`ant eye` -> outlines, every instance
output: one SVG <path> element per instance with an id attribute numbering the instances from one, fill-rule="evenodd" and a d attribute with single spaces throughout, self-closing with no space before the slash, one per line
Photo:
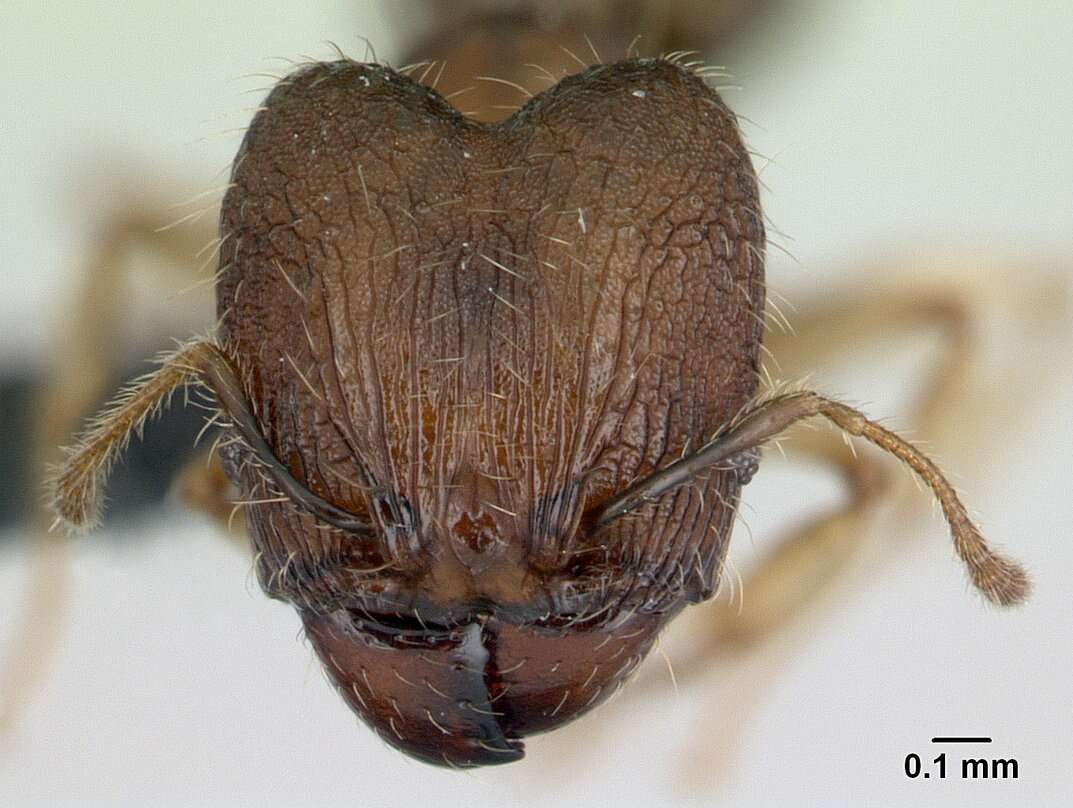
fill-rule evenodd
<path id="1" fill-rule="evenodd" d="M 760 452 L 759 448 L 754 447 L 738 453 L 729 458 L 726 463 L 734 472 L 738 485 L 743 487 L 749 483 L 755 475 L 759 468 Z"/>

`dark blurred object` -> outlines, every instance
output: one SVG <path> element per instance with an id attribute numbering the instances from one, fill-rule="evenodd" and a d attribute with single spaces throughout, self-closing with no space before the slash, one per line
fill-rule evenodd
<path id="1" fill-rule="evenodd" d="M 640 34 L 638 48 L 644 56 L 682 49 L 703 49 L 709 52 L 737 33 L 777 0 L 561 0 L 539 4 L 518 0 L 403 0 L 390 5 L 400 30 L 409 31 L 415 39 L 405 45 L 407 50 L 429 49 L 431 58 L 447 50 L 446 44 L 458 45 L 459 37 L 480 24 L 486 34 L 496 20 L 512 35 L 516 35 L 519 27 L 547 33 L 567 31 L 597 39 L 617 38 L 628 42 Z M 493 53 L 501 65 L 514 64 L 504 53 Z M 623 53 L 603 54 L 606 60 L 622 59 Z M 414 41 L 424 43 L 423 48 L 414 49 Z M 434 30 L 439 36 L 429 37 Z"/>
<path id="2" fill-rule="evenodd" d="M 107 506 L 104 512 L 105 523 L 127 519 L 163 502 L 181 469 L 195 454 L 194 442 L 205 421 L 204 413 L 196 407 L 184 407 L 180 398 L 171 407 L 166 408 L 157 420 L 147 426 L 142 439 L 135 438 L 112 472 L 106 491 Z M 25 373 L 0 376 L 0 454 L 4 467 L 0 480 L 0 528 L 29 520 L 35 505 L 42 501 L 43 492 L 40 488 L 41 472 L 31 468 L 33 417 L 38 401 L 36 391 L 42 382 L 40 378 Z M 145 363 L 116 378 L 106 388 L 116 391 L 127 381 L 141 375 L 154 366 Z"/>
<path id="3" fill-rule="evenodd" d="M 591 3 L 574 0 L 537 4 L 515 0 L 509 2 L 417 0 L 403 0 L 388 7 L 398 29 L 406 32 L 397 64 L 413 67 L 412 76 L 438 90 L 466 115 L 477 121 L 491 122 L 504 119 L 528 99 L 565 77 L 590 65 L 677 52 L 686 66 L 703 64 L 706 55 L 718 50 L 725 41 L 743 36 L 748 25 L 770 16 L 778 0 L 726 0 L 722 2 L 698 2 L 694 0 L 597 0 Z"/>
<path id="4" fill-rule="evenodd" d="M 31 403 L 33 399 L 34 385 L 32 377 L 27 374 L 15 374 L 0 377 L 0 455 L 4 468 L 0 476 L 0 527 L 26 519 L 31 512 L 34 495 L 30 469 Z"/>

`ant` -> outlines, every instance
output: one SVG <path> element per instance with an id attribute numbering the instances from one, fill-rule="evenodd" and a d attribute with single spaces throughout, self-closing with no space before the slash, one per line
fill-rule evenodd
<path id="1" fill-rule="evenodd" d="M 295 510 L 289 518 L 299 520 L 302 531 L 318 530 L 327 544 L 314 555 L 373 573 L 392 566 L 401 569 L 404 578 L 414 578 L 418 566 L 406 567 L 406 553 L 416 558 L 424 548 L 403 546 L 417 534 L 425 519 L 437 520 L 414 506 L 415 496 L 401 497 L 397 488 L 384 482 L 384 476 L 365 471 L 356 480 L 337 474 L 350 489 L 343 508 L 335 484 L 322 475 L 314 482 L 293 470 L 310 462 L 309 458 L 295 459 L 296 445 L 286 444 L 292 458 L 284 463 L 282 445 L 271 446 L 266 434 L 262 413 L 278 406 L 258 397 L 275 385 L 249 375 L 253 341 L 239 351 L 213 339 L 187 345 L 167 360 L 161 372 L 133 391 L 87 437 L 56 478 L 57 501 L 62 518 L 75 525 L 91 522 L 99 486 L 98 472 L 105 468 L 126 439 L 171 391 L 193 380 L 207 384 L 235 440 L 223 448 L 224 462 L 211 468 L 216 480 L 221 481 L 220 469 L 228 465 L 228 477 L 245 489 L 245 518 L 264 531 L 281 529 L 272 525 L 273 518 L 258 515 L 264 512 Z M 581 469 L 577 480 L 565 481 L 562 491 L 540 490 L 539 495 L 550 500 L 546 507 L 567 513 L 559 517 L 598 534 L 618 520 L 635 516 L 646 509 L 658 511 L 660 497 L 682 491 L 702 478 L 716 501 L 735 501 L 738 487 L 748 481 L 756 463 L 753 450 L 796 420 L 817 416 L 828 419 L 840 428 L 895 454 L 915 471 L 936 494 L 953 529 L 955 544 L 978 588 L 998 604 L 1021 601 L 1027 589 L 1027 580 L 1015 565 L 988 551 L 957 497 L 938 468 L 912 446 L 848 406 L 808 391 L 792 391 L 761 398 L 744 393 L 704 441 L 684 430 L 675 440 L 663 439 L 674 446 L 654 461 L 646 460 L 622 477 L 631 481 L 600 479 L 600 474 Z M 449 646 L 447 658 L 460 654 L 458 664 L 469 665 L 491 653 L 482 638 L 490 622 L 501 618 L 494 609 L 500 605 L 489 591 L 467 592 L 463 598 L 466 617 L 445 604 L 458 595 L 451 582 L 440 596 L 425 600 L 429 581 L 445 575 L 450 580 L 458 571 L 434 570 L 416 591 L 391 590 L 411 604 L 412 616 L 389 621 L 395 602 L 378 592 L 375 598 L 345 607 L 362 636 L 373 636 L 381 643 L 426 643 L 423 653 L 441 645 Z M 564 638 L 569 632 L 555 620 L 570 622 L 569 631 L 591 629 L 607 603 L 597 600 L 592 608 L 577 583 L 587 578 L 585 585 L 595 587 L 606 597 L 606 589 L 618 583 L 611 580 L 615 569 L 625 566 L 628 560 L 609 553 L 604 542 L 582 550 L 603 553 L 598 571 L 571 569 L 563 592 L 542 593 L 540 602 L 511 604 L 517 624 L 535 624 L 559 631 Z M 469 546 L 474 558 L 462 564 L 473 571 L 471 564 L 481 565 L 507 531 L 496 514 L 518 520 L 518 513 L 496 499 L 477 499 L 477 492 L 450 526 L 456 538 Z M 374 723 L 382 718 L 385 739 L 404 747 L 419 746 L 417 754 L 433 761 L 465 766 L 496 762 L 498 756 L 511 756 L 521 748 L 510 734 L 495 735 L 494 721 L 475 722 L 476 741 L 456 756 L 425 754 L 426 737 L 412 744 L 392 725 L 395 717 L 366 708 Z M 439 83 L 442 64 L 418 64 L 393 75 L 343 60 L 299 70 L 288 81 L 304 82 L 331 89 L 334 79 L 352 72 L 350 80 L 406 83 L 398 77 L 410 78 L 413 88 Z M 303 561 L 291 551 L 267 561 L 263 543 L 257 571 L 268 593 L 294 601 L 310 594 L 293 587 L 300 576 L 320 577 L 320 571 L 313 574 L 300 570 Z M 444 256 L 449 250 L 427 251 L 423 257 L 462 265 L 467 258 L 487 263 L 486 272 L 505 274 L 513 278 L 520 274 L 518 262 L 507 256 L 514 241 L 475 250 L 473 255 Z M 279 270 L 266 298 L 270 307 L 290 293 L 305 303 L 310 287 L 295 279 L 293 267 L 269 260 L 269 269 Z M 488 81 L 483 90 L 488 99 L 477 107 L 495 116 L 517 105 L 508 103 L 506 93 L 515 90 L 528 95 L 533 92 L 511 78 L 499 78 L 496 82 Z M 357 184 L 351 190 L 351 202 L 364 200 L 367 212 L 386 209 L 382 200 L 386 193 L 382 179 L 378 182 L 359 172 Z M 307 390 L 314 399 L 324 400 L 328 395 L 310 379 L 310 366 L 301 364 L 289 350 L 282 350 L 280 359 L 299 386 L 295 390 Z M 738 251 L 750 256 L 744 278 L 747 286 L 756 280 L 752 273 L 762 260 L 755 257 L 763 250 L 761 217 L 755 213 L 757 231 L 745 235 Z M 846 462 L 847 476 L 855 481 L 855 507 L 877 496 L 865 472 L 856 470 L 864 464 Z M 322 628 L 312 619 L 305 624 L 323 658 L 331 665 L 335 627 Z M 366 547 L 355 550 L 343 547 L 336 532 L 365 537 L 382 536 L 388 544 L 373 551 Z M 671 53 L 667 58 L 654 60 L 653 71 L 671 67 L 683 75 L 699 73 L 700 68 L 689 65 L 683 55 Z M 703 599 L 712 593 L 715 584 L 702 576 L 696 593 L 688 594 L 688 586 L 677 583 L 668 590 L 688 600 Z M 597 225 L 587 217 L 585 206 L 553 211 L 558 216 L 577 213 L 572 225 L 582 236 Z M 745 338 L 745 365 L 752 364 L 750 383 L 756 383 L 760 340 Z M 235 279 L 220 278 L 233 302 L 221 308 L 226 319 L 228 307 L 238 308 L 243 275 Z M 239 250 L 223 233 L 218 244 L 222 265 L 237 260 Z M 645 81 L 671 82 L 670 74 L 653 79 L 643 69 L 628 80 L 639 84 L 644 99 L 651 94 Z M 620 80 L 612 70 L 588 68 L 588 81 L 597 84 Z M 313 356 L 324 346 L 321 334 L 310 334 L 309 323 L 300 317 Z M 518 299 L 488 290 L 496 304 L 513 311 Z M 393 272 L 400 266 L 401 245 L 395 246 L 396 254 L 368 255 L 371 262 L 394 259 Z M 502 681 L 485 694 L 491 708 L 492 699 L 508 698 Z M 353 671 L 339 669 L 337 681 L 354 692 Z M 434 717 L 426 722 L 443 736 L 468 738 L 463 731 L 441 731 Z M 764 317 L 765 305 L 754 300 L 747 314 L 754 320 Z M 495 584 L 497 596 L 511 591 L 508 572 Z M 539 704 L 539 712 L 567 718 L 574 714 Z M 208 487 L 215 511 L 231 496 L 215 496 Z M 551 79 L 569 71 L 564 66 L 546 68 Z M 393 335 L 387 330 L 372 337 L 390 345 Z M 399 713 L 395 697 L 389 697 L 381 706 Z M 478 639 L 471 637 L 469 615 L 479 624 Z M 939 311 L 937 316 L 956 322 L 958 312 Z M 495 208 L 472 208 L 480 215 L 497 216 Z M 566 599 L 573 610 L 557 610 L 556 598 Z M 441 88 L 444 99 L 453 96 L 448 79 Z M 706 565 L 710 572 L 721 568 L 722 561 L 718 558 Z M 558 574 L 564 570 L 555 561 L 543 565 Z M 746 374 L 734 370 L 729 376 L 734 384 Z M 643 61 L 636 58 L 621 70 L 628 72 Z M 676 574 L 686 575 L 684 562 L 676 561 Z M 513 166 L 492 166 L 488 172 L 513 170 Z M 527 375 L 507 363 L 504 372 Z M 430 395 L 426 388 L 413 388 L 417 397 Z M 399 215 L 413 219 L 417 212 L 403 209 Z M 481 226 L 494 230 L 502 223 L 494 220 Z M 445 356 L 432 360 L 445 364 L 457 358 Z M 451 402 L 463 408 L 476 405 L 462 400 Z M 662 623 L 648 629 L 646 639 L 654 635 Z M 568 241 L 560 235 L 551 235 L 552 243 Z M 640 376 L 644 361 L 636 363 L 633 371 Z M 675 508 L 697 508 L 697 504 L 677 504 Z M 449 383 L 450 375 L 436 382 L 440 387 Z M 567 260 L 584 261 L 577 256 L 564 253 Z M 597 47 L 591 44 L 595 62 L 599 62 Z M 327 421 L 334 421 L 331 407 L 327 407 Z M 374 588 L 384 585 L 383 579 L 373 579 Z M 703 445 L 691 451 L 690 439 Z M 247 200 L 232 203 L 239 211 Z M 362 710 L 360 693 L 354 709 Z M 436 199 L 428 207 L 450 201 Z M 530 720 L 523 716 L 516 719 L 521 725 Z M 445 490 L 455 483 L 437 483 Z M 568 56 L 577 60 L 575 52 L 567 48 Z M 679 461 L 662 462 L 677 454 Z M 636 613 L 643 613 L 645 606 L 635 606 Z M 324 609 L 313 610 L 319 620 Z M 490 393 L 494 399 L 498 389 L 493 387 Z M 556 263 L 544 253 L 547 263 Z M 669 608 L 660 615 L 677 611 Z M 428 320 L 442 316 L 436 312 Z M 668 515 L 681 515 L 672 509 Z M 648 569 L 641 577 L 652 575 Z M 577 390 L 563 395 L 577 395 Z"/>

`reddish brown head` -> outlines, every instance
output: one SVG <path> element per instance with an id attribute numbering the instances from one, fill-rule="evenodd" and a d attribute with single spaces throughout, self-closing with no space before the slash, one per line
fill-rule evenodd
<path id="1" fill-rule="evenodd" d="M 521 738 L 572 719 L 610 695 L 644 657 L 659 630 L 683 605 L 711 595 L 725 554 L 741 480 L 733 469 L 718 470 L 605 524 L 595 524 L 601 507 L 630 484 L 706 441 L 744 406 L 755 390 L 763 303 L 763 238 L 755 176 L 732 115 L 702 80 L 666 61 L 647 59 L 594 67 L 555 86 L 499 125 L 472 123 L 429 89 L 387 68 L 344 61 L 310 66 L 281 81 L 249 128 L 223 208 L 219 306 L 222 339 L 241 367 L 258 430 L 296 487 L 280 498 L 240 448 L 230 454 L 231 473 L 249 499 L 273 499 L 250 509 L 248 521 L 264 589 L 298 607 L 313 644 L 345 699 L 387 742 L 432 763 L 466 766 L 510 761 L 522 756 Z"/>

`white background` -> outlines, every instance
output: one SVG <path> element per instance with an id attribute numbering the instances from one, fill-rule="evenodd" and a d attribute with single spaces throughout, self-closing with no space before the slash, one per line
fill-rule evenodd
<path id="1" fill-rule="evenodd" d="M 1033 570 L 1036 589 L 1030 604 L 1012 613 L 988 608 L 968 589 L 937 520 L 906 520 L 883 534 L 895 547 L 837 591 L 825 613 L 795 624 L 792 637 L 743 661 L 723 658 L 674 694 L 658 655 L 648 662 L 645 685 L 562 732 L 529 741 L 526 761 L 465 776 L 427 768 L 385 747 L 353 719 L 321 677 L 289 608 L 261 597 L 248 574 L 249 560 L 200 519 L 174 510 L 129 527 L 127 536 L 94 535 L 77 545 L 61 653 L 12 731 L 0 739 L 1 804 L 458 804 L 949 805 L 1065 804 L 1072 796 L 1073 549 L 1068 459 L 1073 442 L 1073 386 L 1065 344 L 1056 338 L 1017 371 L 1029 384 L 1020 425 L 994 431 L 959 480 L 987 530 Z M 1073 277 L 1073 90 L 1073 5 L 1055 2 L 794 2 L 711 60 L 729 65 L 744 88 L 727 99 L 754 123 L 744 133 L 763 159 L 764 206 L 800 265 L 772 250 L 770 283 L 792 299 L 814 297 L 877 262 L 971 249 L 991 261 L 1025 268 L 1008 286 L 1013 301 L 1035 282 L 1037 266 Z M 30 364 L 44 359 L 56 292 L 65 288 L 98 209 L 122 191 L 108 180 L 116 165 L 179 200 L 217 183 L 241 136 L 218 132 L 245 124 L 263 81 L 240 75 L 284 69 L 268 56 L 329 55 L 328 38 L 360 58 L 359 34 L 374 40 L 382 57 L 398 57 L 398 34 L 371 3 L 229 3 L 223 12 L 214 3 L 7 3 L 2 16 L 0 96 L 0 360 Z M 837 497 L 830 482 L 769 458 L 747 495 L 751 535 L 737 531 L 734 555 L 743 560 L 799 515 Z M 990 734 L 997 742 L 985 752 L 1021 761 L 1017 782 L 910 781 L 902 771 L 907 752 L 934 757 L 931 735 Z M 871 365 L 862 353 L 830 384 L 877 416 L 897 414 L 915 380 L 916 353 L 893 350 Z M 6 642 L 26 593 L 29 549 L 10 535 L 0 542 L 0 642 Z M 699 630 L 694 620 L 666 642 L 671 657 Z M 982 261 L 964 283 L 981 283 L 989 265 Z M 999 377 L 993 393 L 1010 398 L 1009 382 Z"/>

